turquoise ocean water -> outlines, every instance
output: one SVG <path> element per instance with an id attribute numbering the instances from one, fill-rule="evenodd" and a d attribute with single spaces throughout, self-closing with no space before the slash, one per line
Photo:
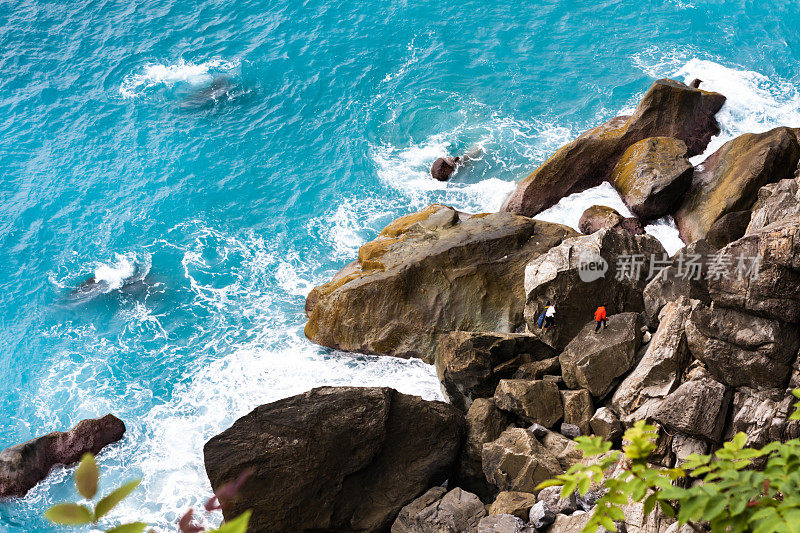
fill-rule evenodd
<path id="1" fill-rule="evenodd" d="M 186 508 L 200 503 L 211 493 L 202 464 L 202 443 L 257 405 L 325 384 L 388 385 L 429 398 L 440 397 L 434 370 L 421 362 L 336 353 L 313 346 L 302 337 L 304 294 L 354 257 L 358 247 L 392 219 L 436 201 L 471 211 L 496 210 L 515 182 L 576 133 L 631 108 L 656 77 L 698 78 L 730 98 L 720 115 L 723 131 L 711 148 L 740 133 L 800 123 L 800 14 L 792 1 L 713 1 L 482 2 L 112 1 L 41 2 L 0 0 L 0 448 L 112 411 L 126 421 L 126 439 L 100 455 L 107 488 L 130 477 L 143 477 L 143 485 L 108 521 L 143 519 L 169 531 Z M 75 497 L 68 470 L 58 469 L 24 499 L 0 503 L 0 532 L 51 531 L 39 515 L 50 503 Z M 466 150 L 483 146 L 484 158 L 446 185 L 428 179 L 426 170 L 437 156 Z M 602 187 L 557 205 L 542 218 L 575 224 L 583 208 L 596 201 L 619 205 L 613 191 Z M 76 296 L 73 289 L 92 275 L 102 283 L 92 294 Z M 650 229 L 674 250 L 674 230 L 665 222 Z M 221 75 L 225 85 L 216 99 L 202 100 L 203 92 Z"/>

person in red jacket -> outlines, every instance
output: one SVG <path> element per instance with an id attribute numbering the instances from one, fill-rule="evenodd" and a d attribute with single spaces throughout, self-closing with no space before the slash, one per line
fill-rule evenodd
<path id="1" fill-rule="evenodd" d="M 595 312 L 596 327 L 595 332 L 596 334 L 599 333 L 602 324 L 604 330 L 607 326 L 607 319 L 606 310 L 604 306 L 599 306 Z"/>

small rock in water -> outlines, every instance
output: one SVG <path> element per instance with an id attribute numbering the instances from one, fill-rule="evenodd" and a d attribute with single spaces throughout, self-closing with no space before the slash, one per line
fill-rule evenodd
<path id="1" fill-rule="evenodd" d="M 447 181 L 455 173 L 456 167 L 460 159 L 456 157 L 439 157 L 433 164 L 431 168 L 431 176 L 438 181 Z"/>
<path id="2" fill-rule="evenodd" d="M 565 436 L 569 438 L 573 439 L 581 435 L 581 431 L 579 427 L 575 425 L 566 423 L 561 423 L 561 433 Z"/>

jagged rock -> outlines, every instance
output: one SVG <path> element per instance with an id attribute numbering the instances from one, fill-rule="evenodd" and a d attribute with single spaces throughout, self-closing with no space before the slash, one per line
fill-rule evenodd
<path id="1" fill-rule="evenodd" d="M 592 417 L 594 412 L 594 406 L 589 391 L 583 389 L 579 390 L 567 390 L 561 391 L 561 395 L 564 414 L 564 423 L 573 425 L 579 428 L 580 434 L 587 435 L 591 432 L 589 421 Z M 567 434 L 562 431 L 562 434 Z"/>
<path id="2" fill-rule="evenodd" d="M 574 439 L 582 435 L 581 429 L 577 426 L 573 424 L 562 423 L 559 430 L 561 434 L 570 439 Z"/>
<path id="3" fill-rule="evenodd" d="M 529 520 L 530 524 L 534 529 L 539 530 L 544 528 L 549 525 L 555 520 L 556 514 L 545 501 L 538 501 L 531 509 L 529 515 Z"/>
<path id="4" fill-rule="evenodd" d="M 52 468 L 57 465 L 70 465 L 80 460 L 85 453 L 98 454 L 104 447 L 121 439 L 126 429 L 123 421 L 110 414 L 100 418 L 83 420 L 67 432 L 53 432 L 21 444 L 14 445 L 0 451 L 0 498 L 22 497 L 39 482 L 46 478 Z"/>
<path id="5" fill-rule="evenodd" d="M 480 520 L 487 514 L 481 499 L 475 495 L 457 488 L 448 492 L 442 487 L 433 487 L 424 494 L 409 504 L 402 508 L 391 529 L 391 533 L 477 533 Z"/>
<path id="6" fill-rule="evenodd" d="M 482 331 L 513 332 L 523 324 L 524 293 L 522 285 L 524 265 L 575 232 L 564 226 L 537 221 L 505 213 L 466 215 L 444 206 L 434 204 L 423 211 L 402 217 L 385 228 L 377 238 L 361 247 L 358 259 L 337 273 L 331 282 L 313 289 L 306 299 L 306 312 L 309 318 L 304 334 L 313 342 L 336 349 L 402 357 L 418 357 L 431 363 L 439 335 L 453 331 Z"/>
<path id="7" fill-rule="evenodd" d="M 783 388 L 788 380 L 792 364 L 800 345 L 800 333 L 796 326 L 770 319 L 758 317 L 730 309 L 710 307 L 700 304 L 695 306 L 686 324 L 688 346 L 692 354 L 706 365 L 710 373 L 718 380 L 733 387 L 748 386 L 761 389 L 768 388 Z"/>
<path id="8" fill-rule="evenodd" d="M 496 440 L 509 425 L 511 421 L 509 415 L 497 408 L 492 398 L 478 398 L 471 404 L 466 416 L 466 438 L 461 450 L 457 471 L 458 485 L 485 499 L 496 491 L 489 485 L 483 472 L 481 455 L 484 444 Z"/>
<path id="9" fill-rule="evenodd" d="M 525 533 L 526 529 L 525 524 L 522 520 L 512 515 L 505 514 L 497 516 L 488 516 L 481 519 L 478 529 L 478 533 Z"/>
<path id="10" fill-rule="evenodd" d="M 675 519 L 668 517 L 657 507 L 648 514 L 644 514 L 644 504 L 637 502 L 622 506 L 622 510 L 625 515 L 625 520 L 616 524 L 619 531 L 623 531 L 627 533 L 663 533 L 671 526 L 676 523 Z"/>
<path id="11" fill-rule="evenodd" d="M 608 180 L 614 167 L 622 155 L 632 144 L 649 137 L 667 136 L 686 141 L 689 156 L 702 153 L 711 137 L 719 132 L 719 127 L 714 116 L 726 100 L 724 96 L 690 88 L 682 83 L 662 78 L 652 85 L 630 117 L 616 117 L 604 124 L 586 132 L 570 143 L 561 148 L 531 174 L 523 180 L 505 202 L 501 210 L 532 216 L 553 205 L 565 196 L 597 185 Z"/>
<path id="12" fill-rule="evenodd" d="M 781 220 L 748 235 L 730 244 L 718 252 L 714 258 L 716 269 L 723 271 L 719 275 L 707 276 L 709 294 L 717 305 L 785 322 L 800 322 L 800 217 Z"/>
<path id="13" fill-rule="evenodd" d="M 531 433 L 540 441 L 547 436 L 550 432 L 548 429 L 541 425 L 536 423 L 533 423 L 526 429 Z"/>
<path id="14" fill-rule="evenodd" d="M 695 170 L 692 184 L 682 204 L 673 214 L 682 239 L 688 243 L 705 237 L 714 222 L 727 213 L 749 209 L 755 201 L 758 190 L 768 183 L 792 177 L 800 158 L 800 147 L 796 136 L 791 129 L 783 127 L 759 134 L 745 134 L 726 143 Z"/>
<path id="15" fill-rule="evenodd" d="M 644 308 L 642 292 L 647 282 L 648 266 L 644 265 L 636 277 L 635 268 L 629 268 L 633 263 L 633 257 L 650 258 L 652 254 L 661 258 L 665 253 L 664 248 L 657 239 L 649 235 L 633 235 L 626 231 L 612 229 L 598 231 L 591 235 L 571 238 L 531 261 L 525 269 L 525 290 L 527 297 L 525 315 L 529 330 L 536 331 L 538 318 L 548 300 L 556 304 L 556 315 L 555 326 L 548 331 L 539 333 L 542 340 L 559 350 L 579 333 L 588 320 L 592 320 L 597 307 L 604 304 L 609 314 L 628 312 L 641 312 Z M 589 279 L 585 267 L 582 275 L 578 269 L 594 261 L 609 266 L 604 276 L 587 282 L 581 279 Z"/>
<path id="16" fill-rule="evenodd" d="M 625 417 L 645 404 L 659 401 L 677 388 L 682 374 L 689 362 L 689 354 L 685 331 L 685 323 L 692 309 L 692 301 L 680 296 L 677 301 L 668 303 L 661 311 L 658 330 L 648 346 L 644 355 L 635 368 L 622 382 L 613 395 L 611 404 L 617 413 Z"/>
<path id="17" fill-rule="evenodd" d="M 557 356 L 546 359 L 522 364 L 516 371 L 513 376 L 514 379 L 531 379 L 536 380 L 541 379 L 546 375 L 556 375 L 560 374 L 560 362 Z"/>
<path id="18" fill-rule="evenodd" d="M 734 211 L 725 214 L 712 223 L 706 235 L 705 240 L 712 246 L 718 249 L 744 236 L 751 218 L 751 213 L 748 209 L 744 211 Z"/>
<path id="19" fill-rule="evenodd" d="M 675 205 L 690 186 L 694 170 L 687 157 L 688 150 L 686 144 L 678 139 L 667 137 L 651 137 L 634 143 L 623 154 L 611 174 L 611 182 L 620 194 L 624 202 L 636 216 L 644 220 L 651 220 L 663 217 L 672 211 Z"/>
<path id="20" fill-rule="evenodd" d="M 751 234 L 773 223 L 789 218 L 800 216 L 800 190 L 799 186 L 800 177 L 792 179 L 785 179 L 773 184 L 766 185 L 758 191 L 758 198 L 752 209 L 752 213 L 745 234 Z"/>
<path id="21" fill-rule="evenodd" d="M 547 530 L 548 533 L 582 533 L 591 517 L 591 513 L 585 513 L 577 512 L 570 515 L 559 514 L 551 526 Z"/>
<path id="22" fill-rule="evenodd" d="M 590 421 L 591 428 L 595 435 L 602 437 L 605 441 L 615 442 L 622 437 L 623 431 L 620 421 L 616 414 L 610 409 L 606 407 L 601 407 L 596 412 Z"/>
<path id="23" fill-rule="evenodd" d="M 702 455 L 708 453 L 708 445 L 705 441 L 697 439 L 678 433 L 674 435 L 671 443 L 672 451 L 676 459 L 676 466 L 679 467 L 685 462 L 689 455 L 694 454 Z"/>
<path id="24" fill-rule="evenodd" d="M 707 303 L 711 303 L 705 276 L 707 266 L 712 260 L 717 251 L 704 240 L 699 240 L 683 248 L 673 257 L 670 265 L 653 277 L 645 287 L 643 295 L 646 315 L 651 325 L 656 325 L 658 315 L 666 303 L 677 300 L 681 296 Z"/>
<path id="25" fill-rule="evenodd" d="M 515 516 L 524 520 L 528 518 L 531 509 L 536 502 L 537 498 L 534 494 L 525 492 L 513 491 L 502 491 L 497 496 L 495 500 L 491 505 L 489 511 L 489 515 L 496 516 L 507 514 Z"/>
<path id="26" fill-rule="evenodd" d="M 788 422 L 788 417 L 795 409 L 791 406 L 797 401 L 790 393 L 786 393 L 783 389 L 771 389 L 760 391 L 742 387 L 733 394 L 731 417 L 724 439 L 730 439 L 738 432 L 744 432 L 747 436 L 747 445 L 753 447 L 761 447 L 772 441 L 784 441 L 791 437 L 785 432 Z"/>
<path id="27" fill-rule="evenodd" d="M 572 513 L 578 509 L 577 496 L 576 492 L 571 493 L 567 498 L 561 499 L 561 493 L 562 487 L 558 486 L 543 488 L 536 497 L 538 501 L 546 503 L 551 510 L 558 514 L 568 514 Z"/>
<path id="28" fill-rule="evenodd" d="M 709 378 L 685 382 L 663 400 L 653 413 L 653 419 L 664 425 L 671 432 L 679 432 L 689 436 L 715 441 L 720 441 L 730 400 L 730 392 L 726 386 Z"/>
<path id="29" fill-rule="evenodd" d="M 372 531 L 388 529 L 400 510 L 432 486 L 440 484 L 448 478 L 462 442 L 464 414 L 448 404 L 405 395 L 389 388 L 324 387 L 258 407 L 207 442 L 204 448 L 205 467 L 213 489 L 238 478 L 246 469 L 253 472 L 236 496 L 223 502 L 223 515 L 228 520 L 250 509 L 254 511 L 249 526 L 255 531 L 349 530 Z"/>
<path id="30" fill-rule="evenodd" d="M 548 431 L 540 440 L 543 446 L 557 459 L 563 470 L 567 470 L 573 465 L 581 461 L 583 457 L 582 452 L 577 449 L 575 441 L 556 432 Z"/>
<path id="31" fill-rule="evenodd" d="M 641 222 L 636 218 L 628 217 L 624 217 L 614 209 L 610 207 L 597 205 L 593 205 L 586 209 L 583 213 L 579 221 L 578 228 L 582 233 L 588 235 L 605 228 L 620 228 L 635 234 L 644 234 L 645 232 Z"/>
<path id="32" fill-rule="evenodd" d="M 548 358 L 555 354 L 553 349 L 533 335 L 527 334 L 466 332 L 458 331 L 440 336 L 435 355 L 435 363 L 439 379 L 445 392 L 453 405 L 463 410 L 467 410 L 474 399 L 491 396 L 494 392 L 501 378 L 510 378 L 521 364 Z"/>
<path id="33" fill-rule="evenodd" d="M 540 483 L 563 472 L 557 459 L 527 430 L 520 428 L 512 428 L 505 430 L 497 440 L 483 445 L 482 458 L 483 469 L 487 480 L 500 490 L 509 490 L 536 493 L 535 487 Z"/>
<path id="34" fill-rule="evenodd" d="M 500 380 L 494 395 L 494 402 L 498 408 L 512 413 L 529 423 L 537 423 L 548 428 L 553 426 L 564 415 L 558 386 L 551 381 L 537 380 L 507 379 L 509 380 Z"/>
<path id="35" fill-rule="evenodd" d="M 643 320 L 640 313 L 622 313 L 608 317 L 608 327 L 595 335 L 595 322 L 589 322 L 583 329 L 566 347 L 560 357 L 563 379 L 569 388 L 586 388 L 593 396 L 601 398 L 609 392 L 617 379 L 629 371 L 635 362 L 636 352 L 641 342 L 641 328 Z"/>

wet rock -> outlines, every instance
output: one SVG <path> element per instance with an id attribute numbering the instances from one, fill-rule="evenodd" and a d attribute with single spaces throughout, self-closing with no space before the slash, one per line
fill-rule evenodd
<path id="1" fill-rule="evenodd" d="M 521 428 L 512 428 L 504 431 L 498 439 L 483 446 L 482 457 L 483 469 L 488 481 L 501 490 L 509 490 L 535 493 L 535 487 L 540 483 L 563 472 L 557 459 L 530 433 L 526 430 Z"/>
<path id="2" fill-rule="evenodd" d="M 624 217 L 614 209 L 606 206 L 594 205 L 584 211 L 579 221 L 578 228 L 582 233 L 588 235 L 605 228 L 620 228 L 635 234 L 644 234 L 644 228 L 637 218 Z"/>
<path id="3" fill-rule="evenodd" d="M 625 151 L 635 143 L 649 137 L 673 137 L 686 142 L 689 156 L 702 153 L 711 137 L 719 132 L 719 127 L 714 116 L 726 100 L 722 95 L 690 88 L 682 83 L 662 78 L 652 85 L 630 117 L 617 117 L 600 126 L 586 132 L 570 143 L 561 148 L 531 174 L 523 180 L 505 202 L 501 210 L 529 216 L 533 216 L 556 203 L 565 196 L 597 185 L 609 179 L 613 169 Z"/>
<path id="4" fill-rule="evenodd" d="M 651 220 L 663 217 L 673 211 L 677 203 L 690 186 L 694 170 L 687 157 L 688 150 L 686 144 L 678 139 L 667 137 L 651 137 L 634 143 L 623 154 L 611 174 L 611 182 L 633 214 L 644 220 Z"/>
<path id="5" fill-rule="evenodd" d="M 566 347 L 559 357 L 564 380 L 568 387 L 587 389 L 594 397 L 601 398 L 611 390 L 617 379 L 629 371 L 635 362 L 636 352 L 641 342 L 642 316 L 638 313 L 622 313 L 608 317 L 608 328 L 603 330 L 599 334 L 595 334 L 595 322 L 589 322 L 583 329 Z"/>
<path id="6" fill-rule="evenodd" d="M 537 423 L 548 428 L 553 426 L 563 415 L 563 411 L 558 386 L 553 382 L 542 380 L 531 380 L 510 379 L 501 380 L 494 394 L 494 402 L 498 408 L 512 413 L 528 423 Z"/>
<path id="7" fill-rule="evenodd" d="M 556 354 L 553 349 L 533 335 L 524 334 L 483 333 L 458 331 L 441 336 L 436 349 L 435 362 L 438 376 L 445 392 L 453 405 L 465 411 L 475 398 L 492 396 L 501 378 L 510 378 L 521 364 L 548 358 Z"/>
<path id="8" fill-rule="evenodd" d="M 457 488 L 448 492 L 442 487 L 434 487 L 402 509 L 392 526 L 391 533 L 477 533 L 480 520 L 487 515 L 484 506 L 480 499 L 475 495 Z"/>
<path id="9" fill-rule="evenodd" d="M 622 382 L 614 393 L 611 404 L 617 413 L 626 416 L 648 403 L 658 402 L 677 388 L 690 357 L 685 332 L 685 324 L 692 310 L 692 301 L 680 296 L 677 301 L 668 303 L 661 312 L 659 326 L 644 355 L 634 369 Z"/>
<path id="10" fill-rule="evenodd" d="M 534 529 L 538 530 L 542 529 L 551 524 L 555 520 L 556 514 L 545 501 L 538 501 L 531 509 L 529 515 L 529 520 L 530 524 Z"/>
<path id="11" fill-rule="evenodd" d="M 706 365 L 710 373 L 718 380 L 733 387 L 746 386 L 763 389 L 785 387 L 791 371 L 791 366 L 800 345 L 800 333 L 796 326 L 770 319 L 758 317 L 731 309 L 713 308 L 701 304 L 694 307 L 686 324 L 688 346 L 692 354 Z"/>
<path id="12" fill-rule="evenodd" d="M 459 163 L 459 157 L 447 157 L 441 157 L 436 159 L 432 165 L 431 170 L 431 176 L 438 181 L 448 181 L 455 172 Z"/>
<path id="13" fill-rule="evenodd" d="M 695 170 L 692 184 L 682 204 L 673 214 L 682 239 L 688 243 L 705 237 L 714 222 L 727 213 L 749 209 L 754 204 L 759 189 L 769 183 L 792 177 L 800 158 L 800 149 L 797 138 L 791 129 L 783 127 L 759 134 L 745 134 L 730 141 L 713 154 Z"/>
<path id="14" fill-rule="evenodd" d="M 685 382 L 663 400 L 653 413 L 653 419 L 662 424 L 672 432 L 679 432 L 689 436 L 718 442 L 721 438 L 730 399 L 730 392 L 726 386 L 709 378 Z"/>
<path id="15" fill-rule="evenodd" d="M 536 502 L 536 496 L 532 493 L 513 491 L 501 491 L 491 505 L 489 511 L 489 515 L 493 516 L 497 516 L 505 514 L 512 515 L 524 520 L 528 518 L 531 509 Z"/>
<path id="16" fill-rule="evenodd" d="M 478 529 L 478 533 L 525 533 L 526 529 L 525 524 L 522 520 L 512 515 L 487 516 L 480 520 Z"/>
<path id="17" fill-rule="evenodd" d="M 561 391 L 562 402 L 564 413 L 564 423 L 568 425 L 575 425 L 579 430 L 579 434 L 574 436 L 579 436 L 580 434 L 587 435 L 591 432 L 589 421 L 593 415 L 594 411 L 594 407 L 590 392 L 582 389 L 580 390 L 567 390 Z M 562 434 L 572 438 L 574 437 L 564 432 L 562 426 Z"/>
<path id="18" fill-rule="evenodd" d="M 462 442 L 463 414 L 448 404 L 401 394 L 389 388 L 323 387 L 259 407 L 207 442 L 204 448 L 206 470 L 213 489 L 238 478 L 245 469 L 253 472 L 236 497 L 223 502 L 223 514 L 227 520 L 249 509 L 253 510 L 250 526 L 254 531 L 349 530 L 387 530 L 401 509 L 432 487 L 448 479 Z"/>
<path id="19" fill-rule="evenodd" d="M 752 234 L 765 227 L 788 218 L 800 216 L 800 188 L 798 183 L 800 178 L 785 179 L 773 184 L 766 185 L 758 191 L 758 198 L 752 209 L 752 216 L 748 218 L 749 224 L 743 234 Z"/>
<path id="20" fill-rule="evenodd" d="M 36 438 L 24 443 L 12 446 L 0 451 L 0 498 L 22 497 L 39 482 L 46 478 L 52 468 L 57 465 L 70 465 L 79 461 L 85 453 L 98 454 L 104 447 L 121 439 L 126 429 L 123 421 L 110 414 L 100 418 L 83 420 L 67 432 L 55 432 Z"/>
<path id="21" fill-rule="evenodd" d="M 510 333 L 516 331 L 523 323 L 524 294 L 522 285 L 524 265 L 574 232 L 564 226 L 537 221 L 505 213 L 466 215 L 444 206 L 434 204 L 423 211 L 402 217 L 385 228 L 377 238 L 361 247 L 358 259 L 337 273 L 331 282 L 313 289 L 306 299 L 306 312 L 309 318 L 304 332 L 312 342 L 341 350 L 404 357 L 418 357 L 428 362 L 432 361 L 439 335 L 453 331 L 492 331 Z"/>
<path id="22" fill-rule="evenodd" d="M 606 407 L 601 407 L 596 412 L 590 421 L 591 428 L 594 434 L 601 437 L 605 440 L 611 442 L 616 442 L 622 437 L 623 429 L 619 419 L 615 413 L 610 409 Z"/>
<path id="23" fill-rule="evenodd" d="M 475 493 L 482 498 L 486 498 L 495 493 L 494 488 L 490 486 L 485 477 L 482 466 L 482 449 L 484 444 L 496 440 L 509 425 L 511 421 L 509 415 L 497 408 L 492 398 L 478 398 L 471 404 L 466 416 L 466 438 L 461 450 L 457 471 L 458 485 L 465 489 Z"/>
<path id="24" fill-rule="evenodd" d="M 751 218 L 751 212 L 747 210 L 726 213 L 712 223 L 706 235 L 705 240 L 712 246 L 718 249 L 744 236 Z"/>
<path id="25" fill-rule="evenodd" d="M 559 357 L 550 358 L 523 364 L 518 368 L 512 377 L 515 379 L 529 379 L 536 380 L 541 379 L 547 375 L 559 375 L 561 371 Z"/>
<path id="26" fill-rule="evenodd" d="M 569 514 L 574 512 L 578 509 L 577 496 L 575 492 L 571 493 L 567 498 L 561 499 L 561 493 L 562 487 L 558 486 L 544 488 L 540 491 L 537 497 L 538 501 L 546 503 L 556 514 Z"/>
<path id="27" fill-rule="evenodd" d="M 604 304 L 609 315 L 624 312 L 641 312 L 644 308 L 642 293 L 649 273 L 647 266 L 635 267 L 633 257 L 650 258 L 652 253 L 659 258 L 665 254 L 664 247 L 651 235 L 633 235 L 626 231 L 612 229 L 598 231 L 592 235 L 570 238 L 530 262 L 525 270 L 525 290 L 527 297 L 525 316 L 530 331 L 538 330 L 537 321 L 548 300 L 556 304 L 556 325 L 547 332 L 538 332 L 543 341 L 560 350 L 581 331 L 587 322 L 593 319 L 596 308 Z M 587 277 L 585 268 L 581 273 L 580 268 L 590 263 L 607 266 L 607 270 L 602 277 Z"/>

